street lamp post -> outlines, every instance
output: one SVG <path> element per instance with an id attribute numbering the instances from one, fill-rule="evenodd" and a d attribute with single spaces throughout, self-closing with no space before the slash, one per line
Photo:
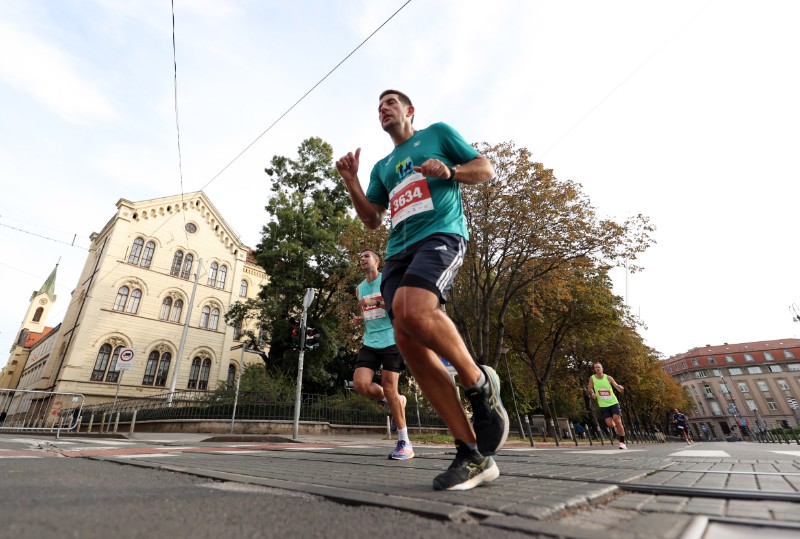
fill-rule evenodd
<path id="1" fill-rule="evenodd" d="M 511 350 L 507 347 L 503 347 L 499 349 L 503 356 L 506 366 L 508 375 L 510 390 L 511 388 L 512 398 L 517 418 L 520 435 L 523 439 L 525 436 L 525 432 L 523 428 L 515 396 L 511 374 L 507 358 L 507 353 Z"/>

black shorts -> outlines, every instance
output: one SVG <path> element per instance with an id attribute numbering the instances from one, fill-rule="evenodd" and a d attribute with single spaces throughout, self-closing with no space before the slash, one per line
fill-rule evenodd
<path id="1" fill-rule="evenodd" d="M 401 373 L 404 368 L 404 360 L 396 345 L 380 349 L 364 346 L 359 350 L 356 363 L 355 368 L 368 368 L 374 371 L 381 369 L 397 373 Z"/>
<path id="2" fill-rule="evenodd" d="M 612 418 L 614 414 L 621 416 L 621 410 L 619 404 L 615 404 L 607 407 L 600 407 L 601 418 L 605 419 Z"/>
<path id="3" fill-rule="evenodd" d="M 461 235 L 438 233 L 430 236 L 410 246 L 386 260 L 382 271 L 381 294 L 386 306 L 389 317 L 393 319 L 392 303 L 396 292 L 399 288 L 407 286 L 429 290 L 438 296 L 440 303 L 444 303 L 457 273 L 462 264 L 466 250 L 466 241 Z"/>

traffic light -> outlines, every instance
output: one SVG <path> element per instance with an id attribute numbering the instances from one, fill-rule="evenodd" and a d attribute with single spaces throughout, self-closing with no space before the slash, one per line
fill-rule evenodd
<path id="1" fill-rule="evenodd" d="M 289 330 L 291 346 L 292 350 L 300 350 L 300 333 L 301 325 L 300 321 L 294 318 L 290 318 L 289 323 Z"/>
<path id="2" fill-rule="evenodd" d="M 320 344 L 320 336 L 319 331 L 314 328 L 309 327 L 306 331 L 305 349 L 310 350 L 318 348 Z"/>

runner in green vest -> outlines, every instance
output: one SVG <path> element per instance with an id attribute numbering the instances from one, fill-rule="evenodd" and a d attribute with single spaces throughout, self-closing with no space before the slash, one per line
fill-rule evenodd
<path id="1" fill-rule="evenodd" d="M 612 387 L 621 393 L 624 392 L 624 387 L 616 383 L 612 377 L 603 373 L 603 367 L 601 363 L 597 362 L 593 366 L 595 374 L 591 376 L 588 385 L 588 390 L 592 399 L 597 399 L 601 414 L 607 426 L 615 431 L 619 439 L 619 449 L 627 449 L 625 442 L 625 433 L 620 410 L 619 402 Z"/>

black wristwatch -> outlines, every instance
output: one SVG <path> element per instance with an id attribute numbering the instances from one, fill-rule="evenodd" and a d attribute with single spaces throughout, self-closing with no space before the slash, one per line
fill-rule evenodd
<path id="1" fill-rule="evenodd" d="M 455 181 L 456 170 L 455 167 L 448 167 L 449 172 L 450 170 L 450 175 L 449 180 L 451 181 Z"/>

